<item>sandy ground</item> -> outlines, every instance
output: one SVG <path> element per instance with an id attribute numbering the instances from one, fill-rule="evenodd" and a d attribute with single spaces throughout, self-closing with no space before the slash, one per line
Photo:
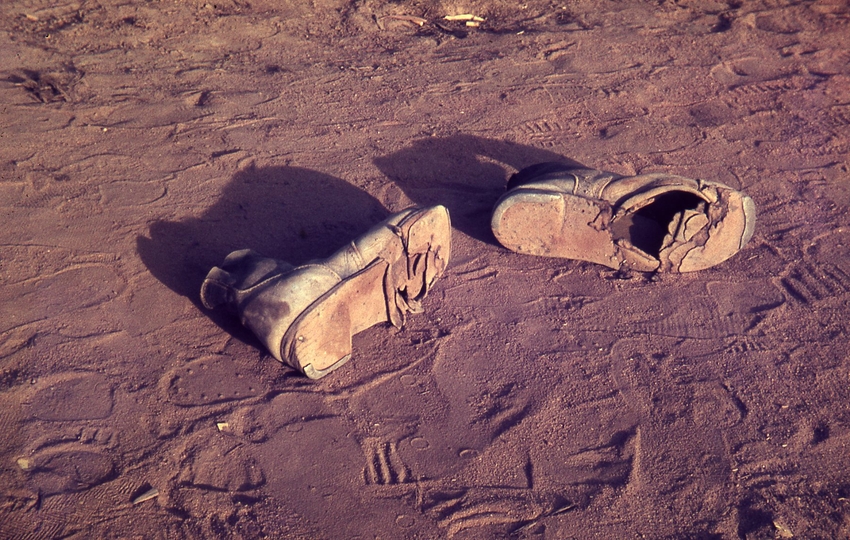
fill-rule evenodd
<path id="1" fill-rule="evenodd" d="M 0 6 L 0 538 L 364 538 L 636 538 L 741 539 L 850 537 L 850 361 L 847 342 L 850 293 L 850 5 L 841 1 L 566 1 L 270 0 L 86 1 L 11 0 Z M 455 228 L 450 268 L 402 332 L 382 324 L 357 335 L 353 360 L 317 383 L 280 366 L 236 321 L 201 308 L 197 292 L 207 270 L 232 250 L 245 247 L 295 263 L 327 255 L 393 211 L 438 202 L 449 207 Z M 559 157 L 624 174 L 659 171 L 720 181 L 747 191 L 756 202 L 759 222 L 752 242 L 731 260 L 707 271 L 683 275 L 621 275 L 594 264 L 517 255 L 497 245 L 489 229 L 490 212 L 512 171 Z M 463 12 L 486 18 L 478 29 L 441 18 Z M 422 17 L 422 26 L 398 16 Z"/>

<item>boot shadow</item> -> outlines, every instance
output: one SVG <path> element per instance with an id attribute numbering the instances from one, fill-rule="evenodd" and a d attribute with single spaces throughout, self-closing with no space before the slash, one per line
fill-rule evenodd
<path id="1" fill-rule="evenodd" d="M 490 228 L 491 213 L 496 202 L 505 191 L 508 178 L 514 171 L 540 162 L 560 162 L 579 167 L 584 165 L 554 152 L 521 144 L 469 135 L 457 135 L 443 138 L 433 137 L 416 140 L 410 146 L 392 154 L 374 159 L 375 165 L 418 205 L 425 206 L 441 204 L 449 208 L 453 227 L 471 237 L 483 242 L 497 244 Z"/>
<path id="2" fill-rule="evenodd" d="M 228 254 L 235 250 L 249 248 L 265 256 L 283 260 L 297 266 L 313 259 L 326 258 L 348 242 L 388 216 L 388 211 L 373 197 L 360 189 L 332 176 L 306 169 L 294 167 L 264 167 L 247 169 L 236 173 L 222 192 L 217 202 L 200 216 L 179 221 L 157 221 L 150 225 L 149 237 L 137 236 L 137 250 L 143 262 L 154 276 L 173 291 L 188 298 L 223 329 L 243 341 L 260 344 L 231 314 L 205 309 L 200 302 L 200 289 L 205 276 L 213 266 L 220 265 Z"/>

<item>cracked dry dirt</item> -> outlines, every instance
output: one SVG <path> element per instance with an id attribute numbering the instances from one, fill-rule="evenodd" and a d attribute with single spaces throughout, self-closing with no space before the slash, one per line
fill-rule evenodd
<path id="1" fill-rule="evenodd" d="M 847 343 L 850 290 L 850 8 L 845 1 L 511 1 L 319 0 L 60 1 L 14 0 L 0 3 L 0 536 L 4 538 L 384 538 L 649 538 L 850 538 L 850 360 Z M 353 360 L 317 383 L 282 368 L 231 318 L 201 309 L 197 292 L 205 272 L 231 250 L 245 247 L 295 263 L 327 255 L 386 215 L 415 203 L 447 205 L 454 225 L 454 257 L 446 274 L 402 332 L 380 325 L 356 336 Z M 686 275 L 620 275 L 593 264 L 518 255 L 497 246 L 489 230 L 489 214 L 510 173 L 529 164 L 563 157 L 622 174 L 662 171 L 723 182 L 749 192 L 759 209 L 755 237 L 740 254 L 713 269 Z M 477 29 L 441 17 L 464 12 L 486 18 Z"/>

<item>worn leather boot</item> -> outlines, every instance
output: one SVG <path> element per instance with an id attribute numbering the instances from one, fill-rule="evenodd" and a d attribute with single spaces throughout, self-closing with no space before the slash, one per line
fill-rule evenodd
<path id="1" fill-rule="evenodd" d="M 719 183 L 660 173 L 626 176 L 559 163 L 542 163 L 519 171 L 510 179 L 507 191 L 496 204 L 491 223 L 494 235 L 501 244 L 517 253 L 582 260 L 601 264 L 613 269 L 672 272 L 691 272 L 714 266 L 738 252 L 752 236 L 755 223 L 755 208 L 752 199 L 742 192 Z"/>
<path id="2" fill-rule="evenodd" d="M 451 229 L 448 211 L 443 205 L 423 209 L 413 208 L 393 215 L 326 259 L 295 267 L 283 261 L 267 258 L 247 249 L 230 253 L 220 267 L 213 267 L 201 287 L 201 300 L 206 308 L 226 307 L 238 315 L 243 323 L 263 342 L 274 357 L 314 379 L 320 378 L 343 365 L 350 357 L 352 336 L 381 322 L 388 322 L 401 329 L 407 312 L 420 312 L 422 300 L 449 263 L 451 244 Z"/>

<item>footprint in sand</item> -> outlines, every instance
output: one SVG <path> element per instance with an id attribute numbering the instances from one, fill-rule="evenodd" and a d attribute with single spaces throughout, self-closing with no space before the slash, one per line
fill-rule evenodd
<path id="1" fill-rule="evenodd" d="M 364 480 L 367 485 L 387 485 L 402 484 L 414 481 L 409 469 L 399 455 L 396 442 L 388 441 L 373 437 L 367 437 L 360 443 L 366 456 L 366 465 L 364 469 Z"/>
<path id="2" fill-rule="evenodd" d="M 267 391 L 265 384 L 258 378 L 242 369 L 231 357 L 223 355 L 212 355 L 197 359 L 183 366 L 171 370 L 162 377 L 160 384 L 169 401 L 180 406 L 200 406 L 259 397 Z"/>
<path id="3" fill-rule="evenodd" d="M 125 286 L 123 281 L 113 268 L 103 264 L 80 264 L 34 279 L 4 287 L 0 295 L 0 332 L 5 332 L 24 325 L 88 308 L 107 302 L 121 292 Z"/>
<path id="4" fill-rule="evenodd" d="M 779 280 L 780 289 L 792 300 L 800 304 L 807 305 L 833 298 L 846 299 L 850 290 L 850 275 L 838 266 L 828 263 L 815 264 L 809 261 L 803 261 L 790 264 Z"/>
<path id="5" fill-rule="evenodd" d="M 112 458 L 95 447 L 76 443 L 68 443 L 45 448 L 24 457 L 20 457 L 16 461 L 20 469 L 28 475 L 27 484 L 29 488 L 44 495 L 51 495 L 85 490 L 113 479 L 117 476 L 117 467 Z"/>
<path id="6" fill-rule="evenodd" d="M 720 512 L 733 493 L 730 482 L 732 465 L 726 442 L 725 429 L 739 424 L 747 414 L 747 407 L 732 387 L 722 381 L 718 368 L 711 363 L 701 360 L 709 351 L 696 355 L 700 347 L 699 340 L 664 339 L 654 336 L 619 340 L 612 348 L 610 355 L 613 381 L 619 389 L 623 401 L 637 419 L 633 446 L 632 469 L 629 474 L 630 489 L 641 494 L 641 500 L 654 500 L 662 490 L 686 492 L 699 490 L 705 501 L 699 512 L 708 520 Z M 673 516 L 682 511 L 672 507 L 659 510 L 660 515 Z M 678 484 L 678 478 L 688 477 L 687 488 Z M 680 505 L 682 498 L 677 498 L 676 505 Z"/>
<path id="7" fill-rule="evenodd" d="M 221 445 L 214 445 L 200 450 L 189 465 L 184 470 L 180 478 L 181 482 L 200 488 L 218 491 L 244 491 L 254 489 L 265 483 L 265 475 L 248 448 L 237 444 Z"/>
<path id="8" fill-rule="evenodd" d="M 650 288 L 637 288 L 617 294 L 608 299 L 590 304 L 576 313 L 576 324 L 584 324 L 583 321 L 611 320 L 611 305 L 625 306 L 616 312 L 616 323 L 609 327 L 587 326 L 585 330 L 602 334 L 614 327 L 619 334 L 652 335 L 683 338 L 709 339 L 742 335 L 754 327 L 772 310 L 782 305 L 785 300 L 767 280 L 753 280 L 735 283 L 717 281 Z"/>
<path id="9" fill-rule="evenodd" d="M 90 420 L 106 418 L 111 415 L 113 406 L 113 385 L 103 374 L 86 372 L 76 373 L 71 372 L 44 378 L 39 381 L 31 398 L 25 402 L 25 409 L 29 416 L 38 420 L 57 421 Z"/>
<path id="10" fill-rule="evenodd" d="M 532 528 L 540 519 L 570 510 L 574 505 L 569 499 L 553 493 L 538 493 L 531 490 L 493 487 L 475 488 L 435 489 L 427 492 L 422 498 L 422 510 L 425 515 L 435 520 L 449 538 L 468 532 L 474 532 L 471 538 L 515 537 L 513 533 Z"/>

